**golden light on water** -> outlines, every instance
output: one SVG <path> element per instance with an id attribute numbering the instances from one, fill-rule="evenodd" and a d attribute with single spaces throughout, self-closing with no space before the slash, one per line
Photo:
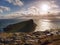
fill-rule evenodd
<path id="1" fill-rule="evenodd" d="M 39 20 L 35 31 L 44 31 L 51 28 L 51 24 L 49 20 Z"/>
<path id="2" fill-rule="evenodd" d="M 45 30 L 50 28 L 50 24 L 47 22 L 43 22 L 45 21 L 41 22 L 41 26 L 38 27 L 40 27 L 42 31 L 46 31 Z"/>

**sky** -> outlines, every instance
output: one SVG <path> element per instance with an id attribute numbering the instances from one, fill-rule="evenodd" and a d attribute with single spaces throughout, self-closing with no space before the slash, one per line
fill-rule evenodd
<path id="1" fill-rule="evenodd" d="M 28 15 L 28 16 L 33 15 L 41 15 L 41 13 L 46 14 L 44 13 L 50 12 L 50 14 L 57 14 L 59 16 L 58 14 L 60 14 L 60 0 L 0 0 L 0 19 L 4 19 L 8 18 L 6 19 L 13 18 L 21 18 L 21 16 L 25 16 Z M 42 8 L 41 9 L 42 5 L 41 7 L 42 3 L 44 6 L 44 4 L 49 5 L 47 6 L 51 8 L 49 10 L 44 12 L 44 11 L 41 10 Z M 24 18 L 26 17 L 22 17 Z"/>

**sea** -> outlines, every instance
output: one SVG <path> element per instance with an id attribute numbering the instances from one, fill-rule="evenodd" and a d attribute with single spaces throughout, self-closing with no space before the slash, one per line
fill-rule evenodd
<path id="1" fill-rule="evenodd" d="M 4 32 L 3 28 L 4 28 L 9 25 L 14 24 L 20 22 L 25 21 L 25 19 L 0 19 L 0 32 Z"/>
<path id="2" fill-rule="evenodd" d="M 58 29 L 56 28 L 60 29 L 60 20 L 54 20 L 42 19 L 37 20 L 33 19 L 34 23 L 38 24 L 37 25 L 35 31 L 43 31 L 51 29 Z M 17 22 L 27 21 L 24 19 L 0 19 L 0 32 L 4 32 L 3 28 L 4 28 L 9 25 L 12 24 L 19 23 Z"/>
<path id="3" fill-rule="evenodd" d="M 34 30 L 37 31 L 44 31 L 54 29 L 60 29 L 60 19 L 51 19 L 53 20 L 49 19 L 41 19 L 37 20 L 34 20 L 34 21 L 37 25 L 36 29 Z"/>

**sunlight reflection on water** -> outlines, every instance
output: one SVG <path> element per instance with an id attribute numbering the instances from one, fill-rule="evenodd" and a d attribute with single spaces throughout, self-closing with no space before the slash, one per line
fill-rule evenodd
<path id="1" fill-rule="evenodd" d="M 34 21 L 37 25 L 37 26 L 35 30 L 36 31 L 43 31 L 51 29 L 55 29 L 60 28 L 60 21 L 56 22 L 58 21 L 54 21 L 43 19 L 41 19 L 37 21 L 36 20 Z"/>

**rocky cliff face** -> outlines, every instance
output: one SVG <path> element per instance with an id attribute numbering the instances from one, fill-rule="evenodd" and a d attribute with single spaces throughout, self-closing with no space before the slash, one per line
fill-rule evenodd
<path id="1" fill-rule="evenodd" d="M 4 28 L 4 32 L 31 32 L 35 30 L 36 26 L 36 25 L 32 19 L 30 20 L 21 22 L 14 24 L 8 25 L 8 26 Z"/>

